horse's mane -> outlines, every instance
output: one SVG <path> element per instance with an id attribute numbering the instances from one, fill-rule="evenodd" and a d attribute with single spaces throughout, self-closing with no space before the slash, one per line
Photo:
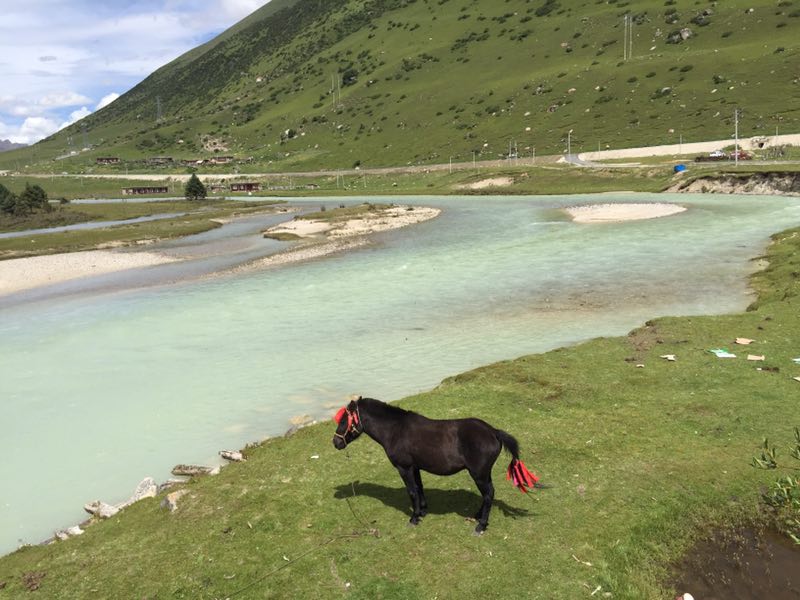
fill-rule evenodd
<path id="1" fill-rule="evenodd" d="M 416 414 L 412 412 L 376 399 L 368 398 L 361 398 L 358 402 L 359 406 L 365 407 L 369 412 L 371 414 L 378 416 L 395 417 L 399 417 L 410 414 Z"/>

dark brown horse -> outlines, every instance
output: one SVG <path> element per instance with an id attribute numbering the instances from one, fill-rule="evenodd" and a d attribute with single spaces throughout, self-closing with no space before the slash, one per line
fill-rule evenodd
<path id="1" fill-rule="evenodd" d="M 412 505 L 410 524 L 417 525 L 428 510 L 420 475 L 421 470 L 438 475 L 451 475 L 466 469 L 475 482 L 482 496 L 482 504 L 475 517 L 478 523 L 474 532 L 479 535 L 486 529 L 494 495 L 494 488 L 491 477 L 492 468 L 503 446 L 513 456 L 506 475 L 522 492 L 534 486 L 538 480 L 519 459 L 519 445 L 514 437 L 477 418 L 434 420 L 372 398 L 359 398 L 340 409 L 334 418 L 338 425 L 332 443 L 340 451 L 364 432 L 383 447 L 391 463 L 398 471 L 406 486 Z"/>

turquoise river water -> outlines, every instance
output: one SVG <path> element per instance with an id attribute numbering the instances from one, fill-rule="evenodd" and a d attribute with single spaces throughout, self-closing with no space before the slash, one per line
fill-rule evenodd
<path id="1" fill-rule="evenodd" d="M 750 300 L 745 281 L 772 233 L 800 224 L 800 198 L 623 194 L 588 196 L 403 198 L 404 202 L 442 207 L 442 215 L 432 221 L 379 235 L 369 247 L 308 262 L 260 271 L 131 288 L 107 286 L 0 306 L 0 554 L 25 543 L 36 543 L 85 518 L 82 505 L 97 498 L 112 503 L 126 499 L 145 475 L 164 481 L 176 463 L 219 464 L 218 451 L 285 432 L 295 415 L 325 419 L 353 393 L 393 400 L 434 386 L 445 377 L 498 360 L 546 350 L 598 336 L 622 335 L 651 318 L 666 315 L 714 314 L 742 310 Z M 558 209 L 568 205 L 614 202 L 671 202 L 688 206 L 687 212 L 658 219 L 610 224 L 575 224 Z M 334 449 L 328 443 L 319 448 L 320 460 L 333 459 Z"/>

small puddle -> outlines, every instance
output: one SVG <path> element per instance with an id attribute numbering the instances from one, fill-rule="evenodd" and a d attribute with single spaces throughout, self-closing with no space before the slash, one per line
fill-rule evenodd
<path id="1" fill-rule="evenodd" d="M 677 568 L 674 587 L 678 595 L 689 592 L 696 600 L 749 600 L 758 599 L 781 600 L 800 600 L 800 546 L 793 544 L 791 540 L 773 531 L 757 531 L 752 528 L 730 532 L 717 532 L 713 537 L 695 545 Z"/>

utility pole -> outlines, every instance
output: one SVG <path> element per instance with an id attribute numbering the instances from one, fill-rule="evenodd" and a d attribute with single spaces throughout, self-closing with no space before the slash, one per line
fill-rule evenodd
<path id="1" fill-rule="evenodd" d="M 628 34 L 628 16 L 626 13 L 623 18 L 623 24 L 624 28 L 623 33 L 623 61 L 627 61 L 627 52 L 628 42 L 627 38 Z"/>
<path id="2" fill-rule="evenodd" d="M 737 107 L 734 111 L 735 125 L 735 165 L 738 166 L 739 153 L 738 134 L 739 114 L 739 110 Z"/>
<path id="3" fill-rule="evenodd" d="M 568 132 L 568 136 L 567 143 L 568 141 L 567 152 L 567 158 L 569 161 L 569 159 L 571 155 L 571 134 L 573 131 L 571 128 Z"/>
<path id="4" fill-rule="evenodd" d="M 633 17 L 629 18 L 628 35 L 628 41 L 629 45 L 628 52 L 628 59 L 632 59 L 632 34 L 633 22 L 632 18 Z"/>

